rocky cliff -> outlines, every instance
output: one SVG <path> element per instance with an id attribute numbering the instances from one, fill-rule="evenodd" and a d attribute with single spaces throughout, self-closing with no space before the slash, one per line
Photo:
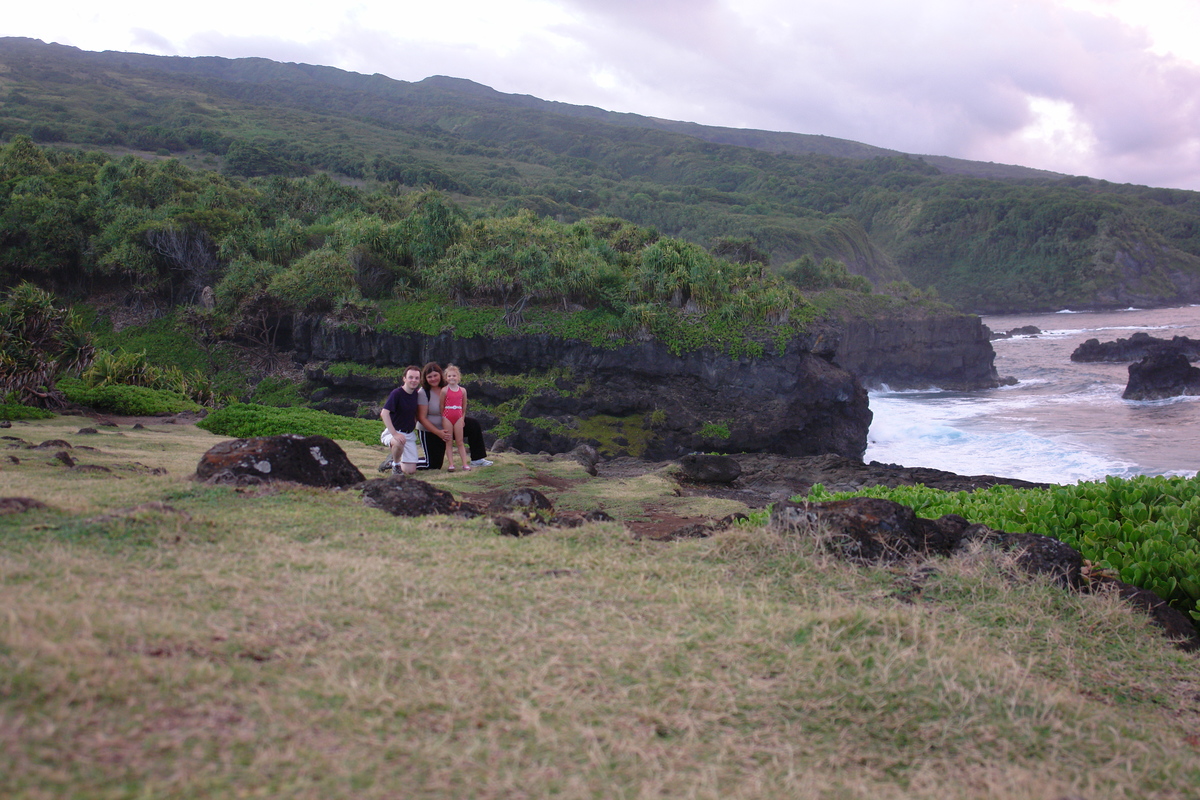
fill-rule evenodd
<path id="1" fill-rule="evenodd" d="M 562 452 L 586 441 L 615 455 L 624 452 L 649 458 L 673 458 L 692 451 L 756 452 L 798 456 L 834 453 L 854 458 L 862 457 L 871 418 L 865 390 L 855 377 L 832 362 L 831 338 L 818 336 L 792 342 L 784 353 L 756 358 L 734 358 L 707 349 L 676 357 L 655 340 L 608 349 L 548 336 L 518 336 L 495 339 L 399 334 L 342 328 L 317 318 L 299 321 L 292 335 L 298 358 L 305 362 L 351 362 L 378 367 L 397 367 L 429 361 L 454 362 L 466 372 L 487 377 L 468 386 L 475 402 L 515 417 L 506 441 L 520 450 Z M 562 375 L 551 389 L 523 392 L 502 378 L 543 374 L 557 367 Z M 378 394 L 383 389 L 364 382 L 326 376 L 320 369 L 310 369 L 309 376 L 343 391 L 363 390 Z"/>
<path id="2" fill-rule="evenodd" d="M 994 365 L 995 354 L 990 339 L 990 333 L 978 316 L 946 314 L 928 317 L 861 319 L 849 320 L 829 329 L 825 334 L 835 354 L 834 362 L 854 374 L 868 387 L 875 388 L 885 385 L 893 389 L 916 389 L 933 387 L 961 391 L 997 387 L 1001 382 Z"/>

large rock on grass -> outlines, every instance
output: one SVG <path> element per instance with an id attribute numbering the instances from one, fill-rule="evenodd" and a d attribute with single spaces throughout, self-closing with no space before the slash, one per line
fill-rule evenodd
<path id="1" fill-rule="evenodd" d="M 1079 552 L 1059 540 L 1038 534 L 997 531 L 984 525 L 973 525 L 959 515 L 947 515 L 935 520 L 918 517 L 910 507 L 886 499 L 861 497 L 829 502 L 780 502 L 772 510 L 771 524 L 778 529 L 815 536 L 823 540 L 827 549 L 849 560 L 891 563 L 913 557 L 936 555 L 948 556 L 961 552 L 972 542 L 980 541 L 1016 554 L 1016 566 L 1031 574 L 1046 574 L 1070 588 L 1079 588 L 1082 562 Z"/>
<path id="2" fill-rule="evenodd" d="M 396 516 L 407 516 L 412 517 L 437 514 L 469 516 L 476 516 L 478 512 L 473 506 L 455 500 L 451 492 L 434 486 L 424 481 L 412 477 L 400 479 L 386 478 L 369 481 L 362 486 L 364 504 L 384 510 Z"/>
<path id="3" fill-rule="evenodd" d="M 284 435 L 230 440 L 217 444 L 203 455 L 197 468 L 196 477 L 200 480 L 218 483 L 250 484 L 274 481 L 290 481 L 318 487 L 344 487 L 361 483 L 365 476 L 350 462 L 342 448 L 327 436 Z"/>

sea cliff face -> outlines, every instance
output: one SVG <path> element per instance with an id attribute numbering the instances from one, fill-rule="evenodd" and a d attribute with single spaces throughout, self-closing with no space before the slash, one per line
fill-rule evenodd
<path id="1" fill-rule="evenodd" d="M 380 367 L 397 367 L 429 361 L 452 362 L 474 375 L 523 376 L 563 367 L 569 377 L 559 379 L 553 387 L 522 395 L 485 377 L 468 385 L 473 400 L 485 406 L 521 402 L 514 431 L 506 436 L 507 443 L 519 450 L 561 452 L 587 442 L 615 454 L 622 452 L 657 459 L 674 458 L 692 451 L 771 453 L 794 456 L 834 453 L 854 458 L 862 457 L 871 418 L 866 391 L 853 375 L 831 362 L 833 352 L 821 337 L 792 342 L 783 354 L 738 359 L 708 349 L 676 356 L 658 341 L 645 341 L 610 350 L 549 336 L 518 336 L 490 339 L 345 329 L 320 319 L 300 320 L 292 333 L 298 359 L 307 362 L 351 362 Z M 324 379 L 318 368 L 308 374 L 328 386 L 352 389 L 346 379 Z M 384 389 L 359 381 L 358 388 L 378 393 Z"/>
<path id="2" fill-rule="evenodd" d="M 994 388 L 1001 383 L 994 364 L 995 354 L 987 328 L 977 316 L 947 314 L 917 318 L 882 318 L 870 320 L 848 320 L 829 330 L 826 334 L 835 353 L 834 362 L 855 375 L 869 388 L 913 389 L 936 388 L 960 391 Z"/>

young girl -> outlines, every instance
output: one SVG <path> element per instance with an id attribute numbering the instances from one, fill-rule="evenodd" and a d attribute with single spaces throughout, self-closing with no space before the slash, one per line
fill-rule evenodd
<path id="1" fill-rule="evenodd" d="M 449 473 L 455 471 L 454 460 L 454 450 L 456 444 L 463 471 L 470 471 L 471 467 L 468 461 L 463 438 L 463 420 L 466 414 L 467 392 L 460 386 L 461 376 L 459 368 L 452 364 L 445 366 L 443 373 L 446 383 L 441 393 L 441 408 L 443 429 L 452 435 L 452 442 L 448 442 L 446 452 Z"/>

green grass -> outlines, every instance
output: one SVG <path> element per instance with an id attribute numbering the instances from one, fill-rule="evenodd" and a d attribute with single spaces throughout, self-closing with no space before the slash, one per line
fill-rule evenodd
<path id="1" fill-rule="evenodd" d="M 194 427 L 165 425 L 76 436 L 77 418 L 14 425 L 25 441 L 67 438 L 80 462 L 163 467 L 167 474 L 123 473 L 124 479 L 75 474 L 36 451 L 19 450 L 20 465 L 5 464 L 6 493 L 39 498 L 50 510 L 0 517 L 0 793 L 12 798 L 258 796 L 313 798 L 467 797 L 932 798 L 1177 798 L 1200 782 L 1196 658 L 1175 651 L 1139 616 L 1114 599 L 1071 595 L 1042 580 L 1012 580 L 1003 559 L 984 551 L 938 566 L 915 594 L 911 569 L 858 568 L 833 561 L 804 541 L 750 526 L 704 540 L 665 544 L 633 540 L 618 522 L 516 538 L 499 537 L 486 519 L 399 519 L 362 505 L 357 492 L 275 487 L 242 491 L 191 483 L 188 472 L 216 438 Z M 712 503 L 674 496 L 660 475 L 632 481 L 590 480 L 573 462 L 501 455 L 496 466 L 465 476 L 427 476 L 452 491 L 486 491 L 552 476 L 567 488 L 547 490 L 563 508 L 587 505 L 611 491 L 617 518 L 666 502 Z M 382 449 L 344 442 L 351 460 L 368 470 Z"/>

